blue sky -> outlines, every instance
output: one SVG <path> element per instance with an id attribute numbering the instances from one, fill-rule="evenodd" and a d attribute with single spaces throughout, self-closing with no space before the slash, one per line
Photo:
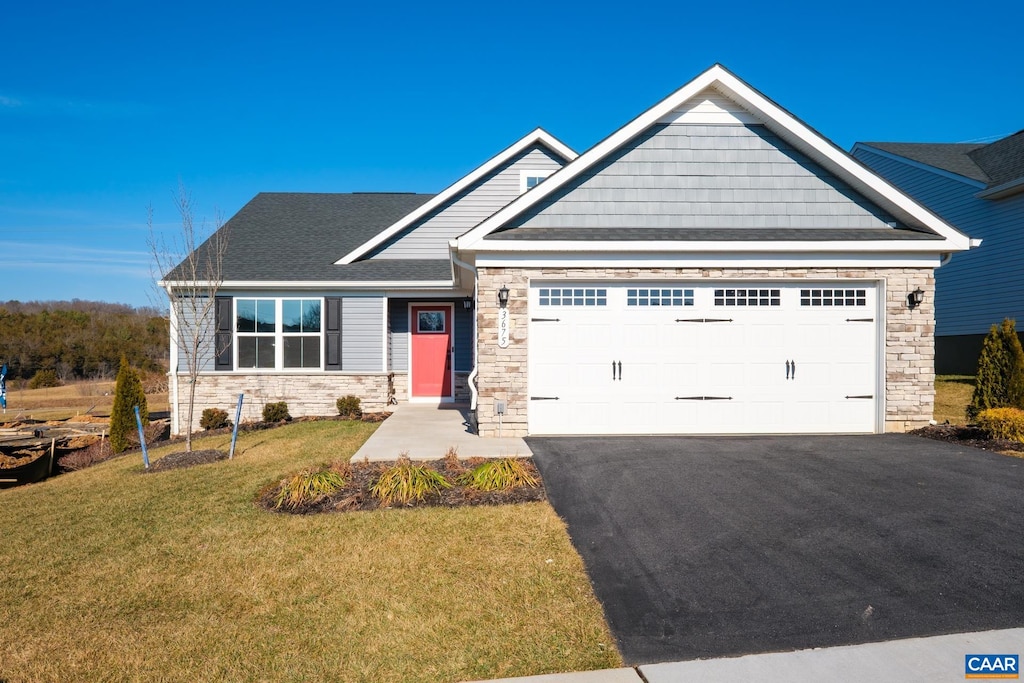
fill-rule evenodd
<path id="1" fill-rule="evenodd" d="M 194 196 L 197 222 L 228 218 L 259 191 L 438 191 L 538 125 L 581 152 L 717 61 L 847 150 L 857 140 L 958 142 L 1001 137 L 1024 128 L 1024 54 L 1020 42 L 1024 3 L 1005 0 L 973 5 L 937 2 L 785 3 L 730 2 L 562 3 L 332 3 L 102 2 L 93 3 L 7 3 L 0 18 L 0 300 L 93 299 L 143 305 L 153 302 L 147 241 L 147 205 L 152 205 L 156 227 L 172 236 L 179 221 L 171 197 L 180 180 Z"/>

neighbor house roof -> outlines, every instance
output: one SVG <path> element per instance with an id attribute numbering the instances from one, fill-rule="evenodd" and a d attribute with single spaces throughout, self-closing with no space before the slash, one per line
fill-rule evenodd
<path id="1" fill-rule="evenodd" d="M 435 195 L 407 193 L 259 193 L 198 250 L 199 262 L 203 262 L 216 236 L 226 237 L 227 245 L 222 264 L 222 279 L 225 285 L 282 282 L 384 282 L 451 281 L 450 260 L 369 260 L 346 265 L 336 265 L 337 255 L 351 251 L 430 200 Z M 180 265 L 164 277 L 165 282 L 179 281 L 186 274 Z"/>
<path id="2" fill-rule="evenodd" d="M 984 184 L 989 191 L 1024 179 L 1024 129 L 1014 134 L 991 143 L 919 143 L 863 142 L 856 144 L 873 148 L 977 181 Z"/>

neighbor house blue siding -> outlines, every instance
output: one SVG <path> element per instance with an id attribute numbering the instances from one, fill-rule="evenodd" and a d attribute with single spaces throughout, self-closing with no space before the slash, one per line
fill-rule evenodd
<path id="1" fill-rule="evenodd" d="M 1024 194 L 994 200 L 977 198 L 976 194 L 984 188 L 980 183 L 908 162 L 858 146 L 853 155 L 877 173 L 965 234 L 984 240 L 980 248 L 955 254 L 948 264 L 936 270 L 936 336 L 985 334 L 993 324 L 1008 316 L 1024 323 Z"/>

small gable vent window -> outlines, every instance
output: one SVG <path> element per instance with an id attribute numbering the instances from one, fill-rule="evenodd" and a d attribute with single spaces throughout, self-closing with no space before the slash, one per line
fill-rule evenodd
<path id="1" fill-rule="evenodd" d="M 753 306 L 774 307 L 781 306 L 780 289 L 714 289 L 714 306 Z"/>
<path id="2" fill-rule="evenodd" d="M 520 173 L 520 194 L 521 194 L 535 187 L 554 172 L 553 170 L 522 170 Z"/>
<path id="3" fill-rule="evenodd" d="M 849 307 L 854 306 L 866 306 L 866 289 L 801 289 L 801 306 L 809 306 L 813 307 L 820 306 L 826 307 L 835 306 Z"/>
<path id="4" fill-rule="evenodd" d="M 323 344 L 321 319 L 322 299 L 251 299 L 237 298 L 235 302 L 235 347 L 237 351 L 237 368 L 294 369 L 322 369 L 321 352 Z"/>

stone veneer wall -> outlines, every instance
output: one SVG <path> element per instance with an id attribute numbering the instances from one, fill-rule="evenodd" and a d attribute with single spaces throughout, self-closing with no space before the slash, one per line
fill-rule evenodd
<path id="1" fill-rule="evenodd" d="M 219 373 L 202 373 L 197 384 L 192 428 L 197 431 L 203 409 L 213 407 L 226 410 L 233 421 L 239 392 L 244 394 L 242 421 L 261 421 L 264 406 L 268 403 L 285 401 L 292 417 L 337 415 L 336 400 L 342 396 L 353 395 L 360 397 L 362 409 L 367 412 L 378 412 L 386 409 L 393 390 L 391 373 L 250 374 Z M 179 402 L 178 413 L 179 434 L 187 420 L 188 375 L 178 375 Z"/>
<path id="2" fill-rule="evenodd" d="M 498 400 L 507 400 L 507 411 L 503 417 L 502 435 L 524 436 L 527 432 L 527 398 L 528 299 L 530 280 L 602 281 L 639 279 L 645 281 L 756 280 L 789 279 L 839 280 L 848 279 L 883 281 L 884 287 L 878 294 L 885 297 L 885 431 L 901 432 L 927 425 L 932 418 L 934 403 L 934 275 L 930 268 L 555 268 L 480 267 L 478 305 L 478 413 L 479 433 L 483 436 L 497 436 L 498 425 L 493 403 Z M 508 287 L 511 331 L 509 348 L 502 349 L 497 346 L 497 292 L 503 285 Z M 907 293 L 919 287 L 925 292 L 924 303 L 912 311 L 906 304 Z"/>
<path id="3" fill-rule="evenodd" d="M 409 400 L 409 377 L 407 372 L 395 372 L 393 375 L 393 395 L 396 401 L 404 402 Z M 468 378 L 469 372 L 463 372 L 455 371 L 454 376 L 455 387 L 454 396 L 455 400 L 461 402 L 466 402 L 470 400 L 471 396 L 468 385 Z"/>

